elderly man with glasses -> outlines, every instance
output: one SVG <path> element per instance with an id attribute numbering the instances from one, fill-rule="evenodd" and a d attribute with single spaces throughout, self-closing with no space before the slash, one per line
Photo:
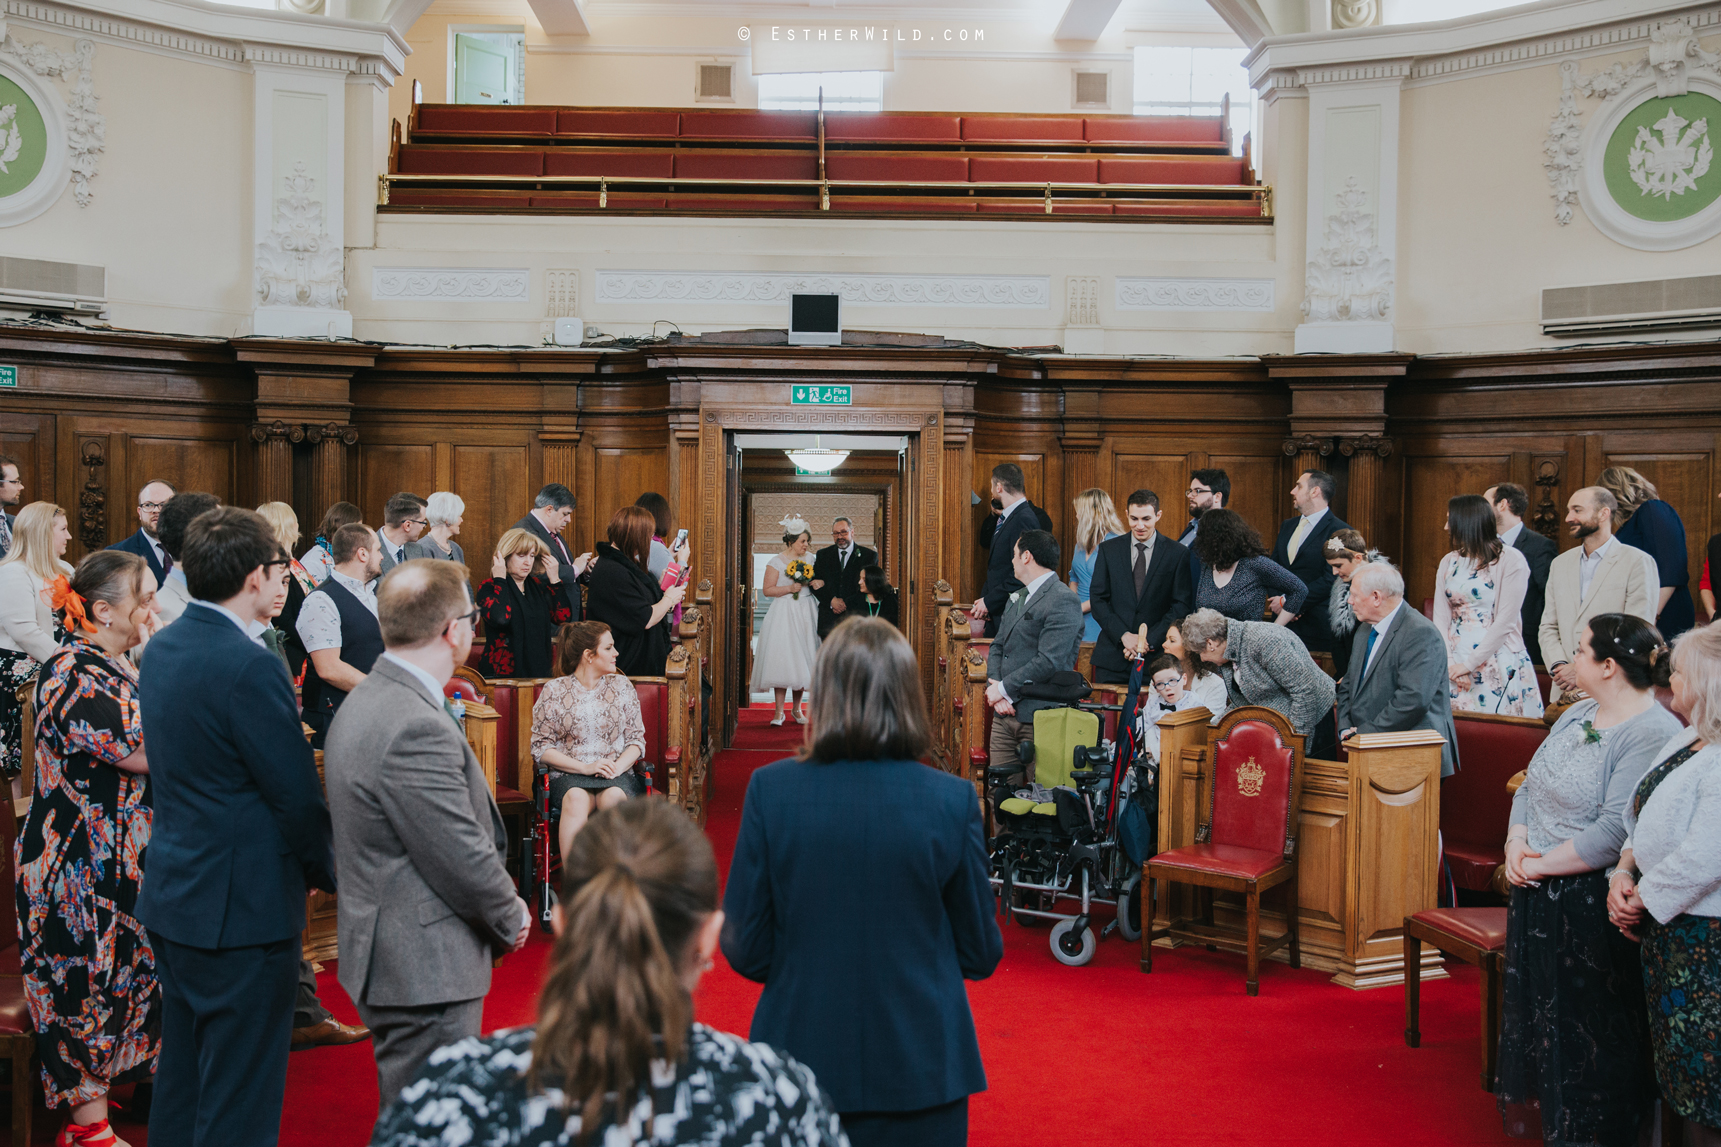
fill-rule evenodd
<path id="1" fill-rule="evenodd" d="M 171 484 L 155 478 L 143 486 L 138 495 L 137 514 L 140 525 L 136 533 L 106 548 L 133 553 L 145 558 L 159 586 L 173 566 L 173 561 L 158 537 L 158 526 L 161 513 L 166 504 L 177 492 Z"/>

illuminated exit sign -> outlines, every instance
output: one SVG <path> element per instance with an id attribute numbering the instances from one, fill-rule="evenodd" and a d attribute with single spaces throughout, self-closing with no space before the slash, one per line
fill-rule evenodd
<path id="1" fill-rule="evenodd" d="M 852 391 L 849 385 L 795 385 L 792 389 L 792 405 L 836 405 L 847 406 L 852 404 Z"/>

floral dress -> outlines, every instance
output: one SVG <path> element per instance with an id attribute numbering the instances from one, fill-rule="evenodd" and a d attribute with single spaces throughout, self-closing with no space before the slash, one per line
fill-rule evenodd
<path id="1" fill-rule="evenodd" d="M 1450 662 L 1470 668 L 1467 686 L 1453 688 L 1451 707 L 1455 710 L 1540 718 L 1544 708 L 1533 665 L 1522 634 L 1522 603 L 1529 581 L 1528 563 L 1518 551 L 1506 546 L 1495 563 L 1481 567 L 1454 551 L 1443 557 L 1437 575 L 1435 621 L 1445 638 Z"/>
<path id="2" fill-rule="evenodd" d="M 520 586 L 509 577 L 488 579 L 480 585 L 474 602 L 482 614 L 486 642 L 477 667 L 486 678 L 547 678 L 554 674 L 554 638 L 561 625 L 575 619 L 567 582 L 550 583 L 543 575 L 533 574 Z"/>
<path id="3" fill-rule="evenodd" d="M 69 640 L 42 667 L 36 694 L 38 791 L 23 824 L 15 848 L 21 969 L 49 1106 L 76 1105 L 104 1095 L 114 1084 L 150 1078 L 160 1048 L 161 996 L 152 949 L 145 930 L 134 915 L 152 823 L 149 779 L 113 767 L 140 746 L 143 736 L 135 670 L 125 657 L 111 657 L 80 635 Z"/>

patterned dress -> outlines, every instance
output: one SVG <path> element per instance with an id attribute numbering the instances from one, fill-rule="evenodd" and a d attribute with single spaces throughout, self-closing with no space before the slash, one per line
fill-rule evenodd
<path id="1" fill-rule="evenodd" d="M 567 582 L 550 583 L 542 574 L 533 574 L 520 586 L 509 577 L 488 579 L 479 586 L 475 601 L 483 619 L 486 642 L 477 667 L 486 678 L 548 678 L 554 674 L 554 638 L 561 625 L 575 619 Z"/>
<path id="2" fill-rule="evenodd" d="M 36 746 L 38 790 L 16 841 L 17 903 L 21 965 L 48 1105 L 79 1104 L 104 1095 L 114 1084 L 150 1078 L 160 1046 L 161 998 L 153 952 L 144 928 L 134 916 L 152 820 L 148 778 L 112 767 L 137 749 L 143 738 L 135 671 L 125 657 L 111 657 L 81 636 L 69 640 L 43 665 L 36 694 L 39 717 Z"/>
<path id="3" fill-rule="evenodd" d="M 1441 624 L 1450 659 L 1472 668 L 1466 687 L 1453 689 L 1452 710 L 1520 716 L 1540 717 L 1544 709 L 1533 665 L 1523 639 L 1521 615 L 1524 588 L 1528 583 L 1528 563 L 1516 550 L 1507 547 L 1495 563 L 1481 567 L 1454 551 L 1442 559 L 1437 579 L 1437 593 L 1443 593 L 1443 609 L 1437 609 L 1436 622 Z"/>
<path id="4" fill-rule="evenodd" d="M 531 744 L 534 763 L 540 760 L 543 749 L 555 749 L 577 761 L 615 759 L 631 745 L 645 753 L 645 731 L 637 690 L 628 678 L 618 673 L 604 676 L 595 688 L 588 689 L 573 675 L 558 678 L 545 685 L 534 705 Z M 616 786 L 632 797 L 645 795 L 646 783 L 634 769 L 612 778 L 554 770 L 549 773 L 551 805 L 558 806 L 569 788 L 596 790 Z"/>
<path id="5" fill-rule="evenodd" d="M 840 1121 L 808 1068 L 770 1048 L 694 1023 L 689 1034 L 687 1056 L 681 1064 L 653 1061 L 650 1094 L 644 1091 L 627 1111 L 625 1124 L 595 1128 L 584 1139 L 579 1108 L 554 1086 L 537 1095 L 528 1092 L 525 1080 L 536 1030 L 525 1027 L 479 1039 L 470 1038 L 434 1052 L 418 1077 L 380 1117 L 371 1140 L 373 1147 L 426 1147 L 465 1143 L 487 1147 L 565 1147 L 619 1143 L 650 1147 L 685 1144 L 725 1147 L 742 1144 L 848 1147 Z"/>

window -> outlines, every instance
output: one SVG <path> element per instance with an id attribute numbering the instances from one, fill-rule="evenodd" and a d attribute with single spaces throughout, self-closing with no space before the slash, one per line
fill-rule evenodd
<path id="1" fill-rule="evenodd" d="M 1247 50 L 1240 48 L 1138 47 L 1134 50 L 1134 113 L 1138 115 L 1177 115 L 1218 116 L 1223 98 L 1229 93 L 1233 150 L 1240 154 L 1243 136 L 1250 131 L 1254 116 L 1254 95 L 1242 62 Z"/>
<path id="2" fill-rule="evenodd" d="M 882 111 L 882 71 L 855 72 L 766 74 L 758 76 L 758 107 L 762 110 L 817 110 L 821 88 L 825 111 Z"/>

